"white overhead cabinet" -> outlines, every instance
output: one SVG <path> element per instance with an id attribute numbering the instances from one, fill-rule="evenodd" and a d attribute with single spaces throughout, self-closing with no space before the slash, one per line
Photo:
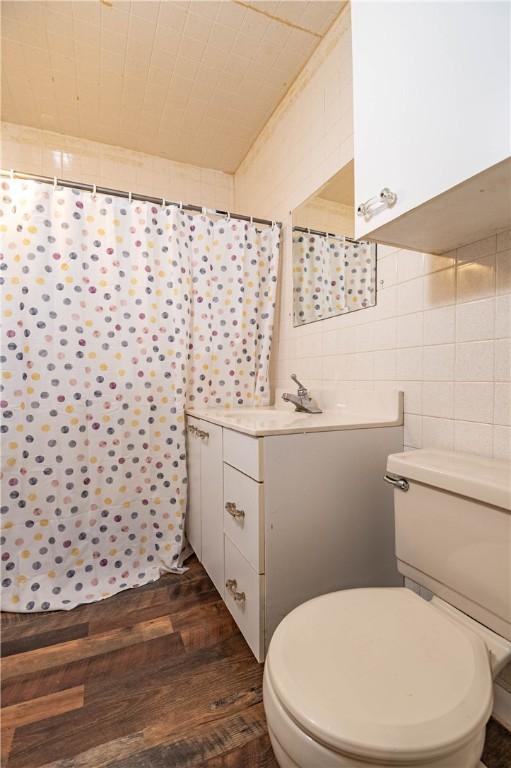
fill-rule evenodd
<path id="1" fill-rule="evenodd" d="M 361 214 L 356 216 L 356 237 L 432 253 L 442 253 L 511 225 L 511 77 L 510 46 L 511 4 L 507 2 L 355 2 L 351 4 L 352 22 L 355 176 L 355 203 Z"/>

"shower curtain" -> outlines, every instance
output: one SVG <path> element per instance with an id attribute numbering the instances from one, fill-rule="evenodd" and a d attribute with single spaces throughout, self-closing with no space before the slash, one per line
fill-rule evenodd
<path id="1" fill-rule="evenodd" d="M 307 233 L 293 230 L 293 306 L 295 322 L 302 324 L 372 305 L 375 299 L 375 283 L 374 258 L 371 244 L 364 242 L 352 242 L 340 235 L 313 233 Z"/>
<path id="2" fill-rule="evenodd" d="M 175 206 L 160 206 L 27 181 L 3 181 L 0 207 L 2 311 L 1 389 L 2 423 L 2 585 L 4 610 L 25 611 L 68 609 L 156 579 L 162 571 L 180 568 L 186 501 L 186 459 L 184 413 L 187 402 L 215 405 L 265 404 L 268 398 L 268 371 L 276 286 L 279 228 L 266 227 L 261 233 L 250 223 L 186 213 Z"/>

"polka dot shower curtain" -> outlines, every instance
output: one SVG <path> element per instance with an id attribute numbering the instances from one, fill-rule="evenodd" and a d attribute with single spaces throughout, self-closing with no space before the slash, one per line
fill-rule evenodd
<path id="1" fill-rule="evenodd" d="M 156 579 L 162 571 L 180 568 L 186 500 L 186 464 L 184 412 L 187 401 L 230 405 L 267 401 L 268 360 L 272 326 L 279 233 L 276 227 L 257 234 L 255 226 L 187 214 L 174 206 L 163 207 L 29 181 L 3 181 L 0 206 L 2 309 L 2 586 L 4 610 L 25 611 L 68 609 Z"/>
<path id="2" fill-rule="evenodd" d="M 361 242 L 352 243 L 341 236 L 293 231 L 293 311 L 295 323 L 302 324 L 372 305 L 375 297 L 375 285 L 374 260 L 369 243 Z"/>

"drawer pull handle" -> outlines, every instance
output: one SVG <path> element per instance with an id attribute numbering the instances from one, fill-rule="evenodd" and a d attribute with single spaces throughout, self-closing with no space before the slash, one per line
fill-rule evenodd
<path id="1" fill-rule="evenodd" d="M 245 515 L 244 510 L 238 509 L 235 502 L 226 502 L 225 506 L 225 510 L 235 519 L 239 520 L 244 519 Z"/>
<path id="2" fill-rule="evenodd" d="M 245 602 L 246 597 L 245 592 L 241 592 L 237 591 L 237 581 L 234 579 L 228 579 L 225 585 L 227 590 L 231 595 L 236 602 Z"/>
<path id="3" fill-rule="evenodd" d="M 368 222 L 375 214 L 384 209 L 393 207 L 397 201 L 397 195 L 387 187 L 384 187 L 380 192 L 378 196 L 373 197 L 359 205 L 357 209 L 357 215 L 363 217 Z"/>
<path id="4" fill-rule="evenodd" d="M 197 432 L 197 427 L 196 427 L 193 425 L 189 425 L 188 428 L 189 433 L 193 434 Z"/>
<path id="5" fill-rule="evenodd" d="M 203 430 L 199 429 L 197 429 L 196 432 L 200 439 L 209 439 L 209 433 Z"/>

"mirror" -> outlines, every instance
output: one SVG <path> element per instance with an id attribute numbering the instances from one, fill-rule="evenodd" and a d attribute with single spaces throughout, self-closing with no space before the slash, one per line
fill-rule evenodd
<path id="1" fill-rule="evenodd" d="M 293 310 L 293 324 L 297 326 L 376 305 L 376 245 L 365 241 L 357 241 L 353 239 L 355 215 L 353 165 L 352 161 L 340 171 L 317 192 L 292 212 Z"/>

